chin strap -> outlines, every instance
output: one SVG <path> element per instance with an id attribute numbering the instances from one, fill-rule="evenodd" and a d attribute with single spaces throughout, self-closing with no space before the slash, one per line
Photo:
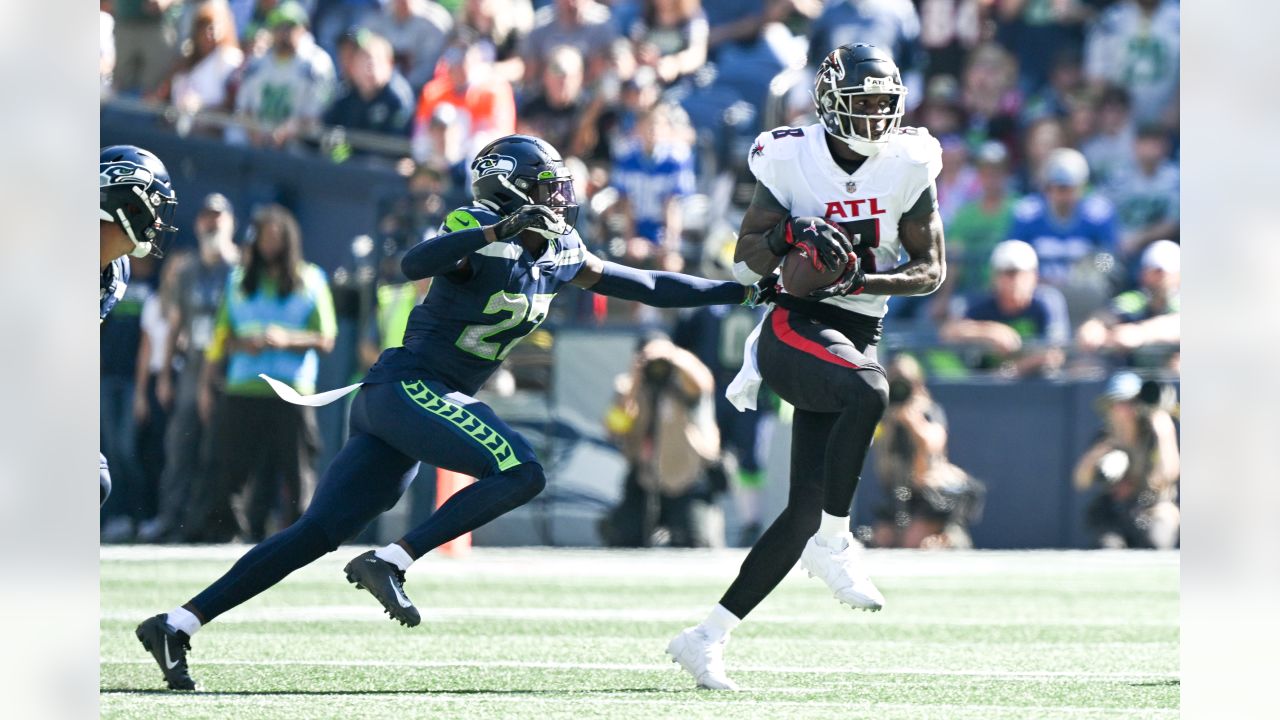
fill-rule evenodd
<path id="1" fill-rule="evenodd" d="M 846 145 L 855 152 L 867 157 L 871 157 L 879 153 L 883 147 L 885 143 L 881 142 L 877 143 L 855 138 L 846 140 Z"/>

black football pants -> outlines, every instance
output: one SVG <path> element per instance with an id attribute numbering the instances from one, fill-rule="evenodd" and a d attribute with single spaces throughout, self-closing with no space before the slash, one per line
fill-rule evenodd
<path id="1" fill-rule="evenodd" d="M 772 311 L 761 332 L 757 359 L 766 384 L 794 408 L 788 505 L 746 556 L 738 576 L 719 603 L 741 619 L 759 604 L 797 563 L 809 537 L 818 530 L 822 511 L 839 516 L 848 515 L 862 468 L 877 425 L 887 405 L 888 387 L 884 372 L 876 358 L 876 346 L 867 339 L 849 337 L 835 329 L 778 307 Z"/>

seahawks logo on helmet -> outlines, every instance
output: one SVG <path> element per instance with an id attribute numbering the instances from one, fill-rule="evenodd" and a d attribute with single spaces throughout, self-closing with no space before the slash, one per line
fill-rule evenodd
<path id="1" fill-rule="evenodd" d="M 149 169 L 127 162 L 111 163 L 100 166 L 100 186 L 130 184 L 148 186 L 152 183 L 154 176 Z"/>
<path id="2" fill-rule="evenodd" d="M 497 174 L 508 176 L 515 171 L 517 163 L 513 158 L 503 155 L 492 154 L 479 158 L 474 164 L 475 179 Z"/>

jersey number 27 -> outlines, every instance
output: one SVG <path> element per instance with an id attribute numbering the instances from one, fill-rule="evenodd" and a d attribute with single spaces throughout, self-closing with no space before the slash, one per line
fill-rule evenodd
<path id="1" fill-rule="evenodd" d="M 518 342 L 535 329 L 545 318 L 554 294 L 534 294 L 531 300 L 523 294 L 500 291 L 491 296 L 483 312 L 496 315 L 506 313 L 506 317 L 491 325 L 477 324 L 466 326 L 456 342 L 458 347 L 485 360 L 503 360 Z M 504 343 L 489 341 L 494 336 L 526 322 L 533 323 L 525 332 Z"/>

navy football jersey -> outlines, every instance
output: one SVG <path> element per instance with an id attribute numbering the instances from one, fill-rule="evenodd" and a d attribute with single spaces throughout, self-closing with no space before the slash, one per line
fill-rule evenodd
<path id="1" fill-rule="evenodd" d="M 541 257 L 533 257 L 517 242 L 495 242 L 478 249 L 468 257 L 472 275 L 464 280 L 444 275 L 435 278 L 425 299 L 409 315 L 402 347 L 386 349 L 363 381 L 369 384 L 426 377 L 437 379 L 466 394 L 474 394 L 496 370 L 514 346 L 541 324 L 557 291 L 578 273 L 587 255 L 576 229 L 567 234 L 549 241 Z M 494 224 L 501 218 L 491 211 L 480 206 L 467 206 L 449 213 L 441 232 L 451 232 Z"/>
<path id="2" fill-rule="evenodd" d="M 100 323 L 104 320 L 114 307 L 124 295 L 130 276 L 130 264 L 127 256 L 123 256 L 112 261 L 100 276 Z"/>

